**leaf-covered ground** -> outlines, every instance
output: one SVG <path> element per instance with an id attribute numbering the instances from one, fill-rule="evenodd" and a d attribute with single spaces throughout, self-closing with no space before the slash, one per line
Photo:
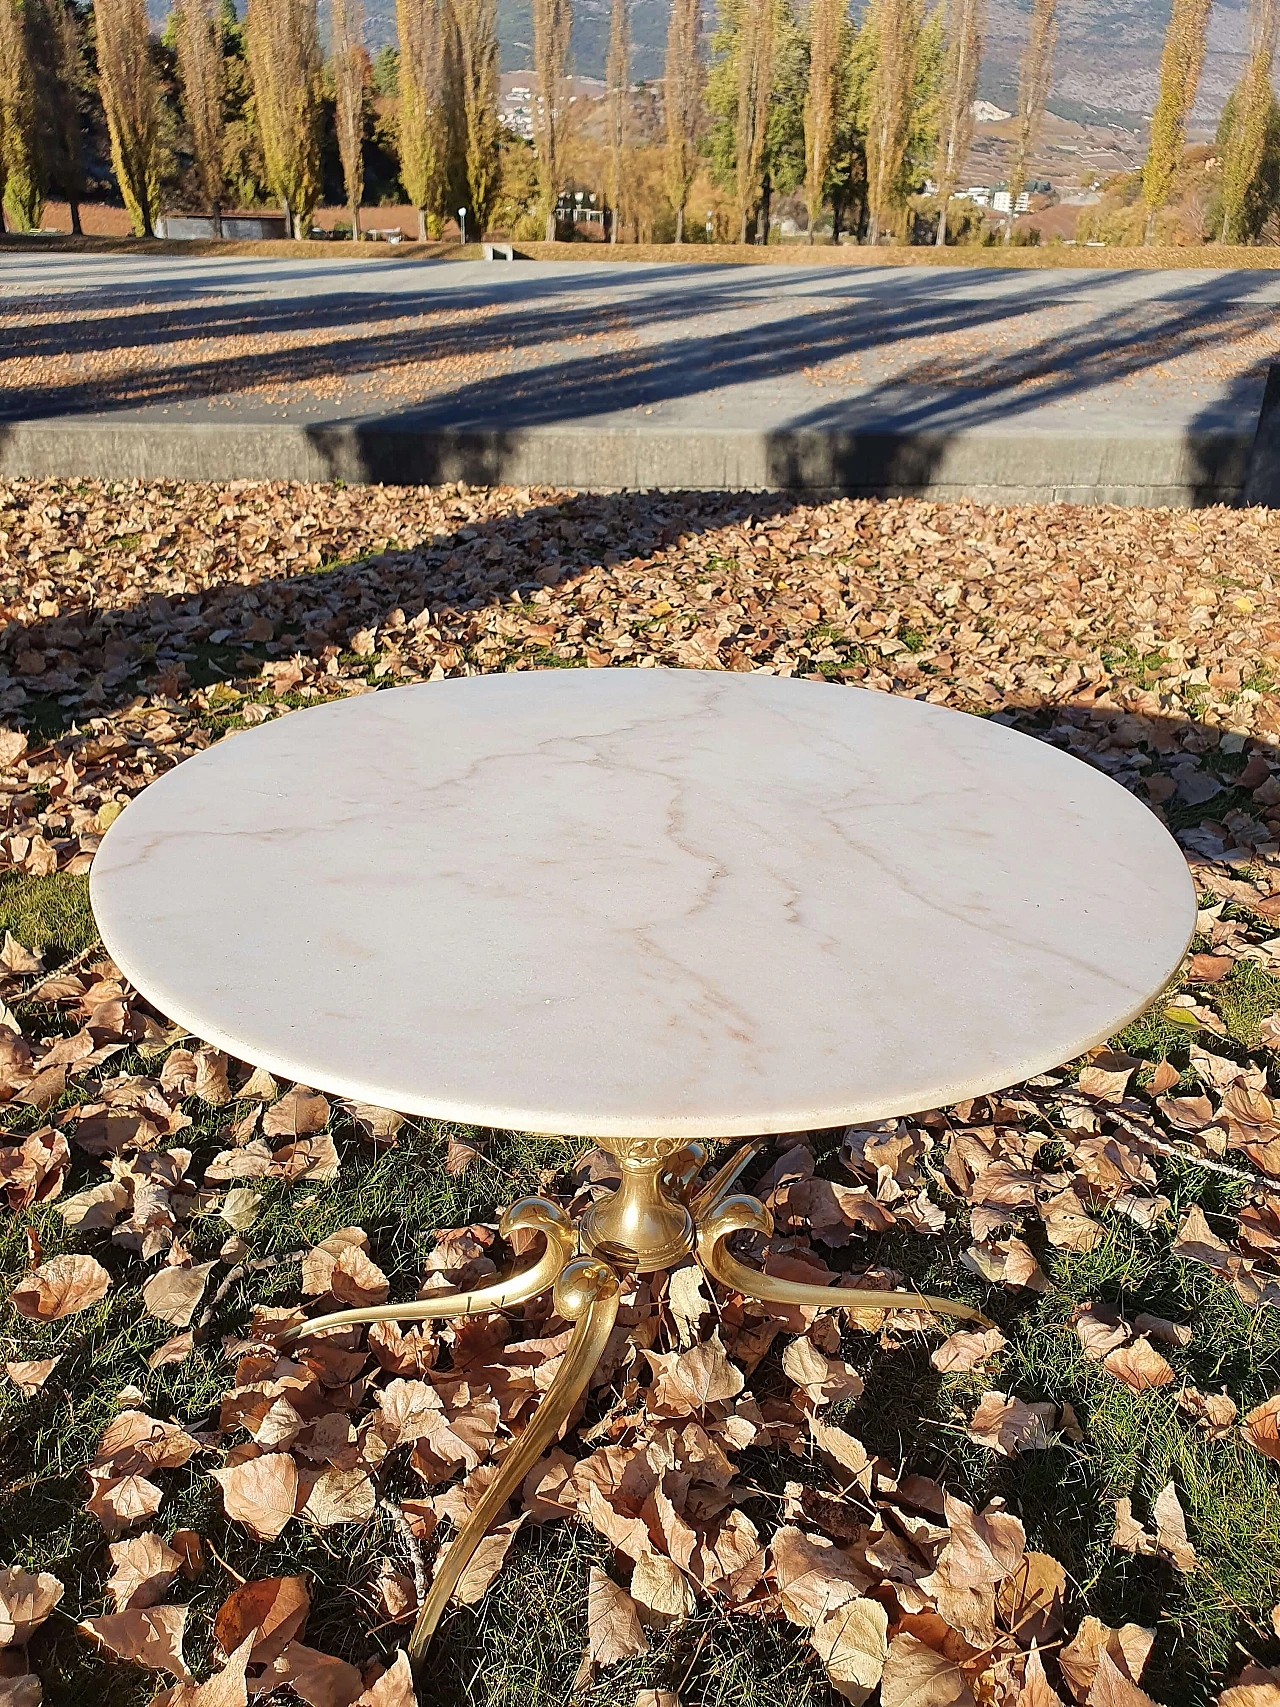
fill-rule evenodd
<path id="1" fill-rule="evenodd" d="M 413 1698 L 399 1648 L 440 1550 L 554 1371 L 566 1330 L 543 1305 L 438 1331 L 314 1337 L 282 1357 L 279 1326 L 331 1307 L 476 1278 L 508 1260 L 495 1227 L 502 1206 L 535 1189 L 580 1206 L 607 1187 L 608 1161 L 574 1143 L 410 1121 L 287 1087 L 176 1032 L 122 983 L 96 942 L 85 877 L 103 830 L 152 777 L 222 735 L 340 694 L 479 670 L 664 664 L 816 675 L 994 715 L 1068 748 L 1141 794 L 1180 837 L 1203 896 L 1197 941 L 1176 986 L 1108 1049 L 1005 1094 L 869 1129 L 789 1135 L 768 1146 L 751 1177 L 779 1223 L 767 1260 L 806 1275 L 887 1274 L 979 1304 L 999 1329 L 955 1335 L 917 1316 L 771 1320 L 683 1269 L 630 1289 L 620 1332 L 583 1415 L 516 1501 L 444 1623 L 416 1698 L 516 1706 L 573 1696 L 595 1707 L 881 1699 L 885 1706 L 1280 1702 L 1280 1396 L 1280 776 L 1276 576 L 1280 519 L 1264 511 L 1013 510 L 906 502 L 799 505 L 778 496 L 574 496 L 556 492 L 16 483 L 0 486 L 0 792 L 0 999 L 3 1411 L 0 1469 L 0 1704 L 77 1702 L 213 1707 L 261 1696 L 394 1707 Z"/>

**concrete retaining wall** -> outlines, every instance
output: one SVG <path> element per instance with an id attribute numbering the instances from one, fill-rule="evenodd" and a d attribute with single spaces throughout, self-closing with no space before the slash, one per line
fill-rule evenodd
<path id="1" fill-rule="evenodd" d="M 780 490 L 858 495 L 917 495 L 1012 503 L 1056 501 L 1179 506 L 1248 502 L 1280 505 L 1280 365 L 1271 374 L 1257 432 L 1201 435 L 997 430 L 907 433 L 812 428 L 777 432 L 576 424 L 501 430 L 416 429 L 411 423 L 308 426 L 292 423 L 176 423 L 106 417 L 0 424 L 0 476 L 225 480 L 238 478 L 407 484 L 463 480 L 476 484 L 546 485 L 600 490 L 639 489 Z"/>

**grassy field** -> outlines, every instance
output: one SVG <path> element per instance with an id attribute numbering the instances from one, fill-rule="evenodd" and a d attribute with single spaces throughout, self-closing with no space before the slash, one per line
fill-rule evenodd
<path id="1" fill-rule="evenodd" d="M 1228 842 L 1265 814 L 1245 769 L 1275 751 L 1263 581 L 1280 551 L 1280 524 L 1264 516 L 1007 511 L 911 504 L 816 507 L 758 535 L 746 511 L 612 506 L 608 538 L 591 539 L 595 503 L 557 495 L 272 490 L 261 511 L 253 492 L 24 487 L 7 495 L 8 613 L 24 694 L 5 720 L 30 738 L 4 841 L 0 927 L 55 968 L 95 949 L 84 871 L 105 804 L 126 802 L 152 771 L 230 729 L 348 688 L 469 670 L 610 662 L 608 629 L 583 632 L 583 612 L 634 610 L 618 662 L 674 661 L 740 600 L 720 648 L 785 647 L 782 667 L 939 699 L 1070 740 L 1165 807 L 1171 827 L 1193 838 L 1206 907 L 1194 949 L 1230 958 L 1225 976 L 1182 984 L 1202 1015 L 1171 1019 L 1168 996 L 1112 1043 L 1140 1062 L 1129 1095 L 1145 1108 L 1155 1065 L 1172 1063 L 1175 1098 L 1211 1089 L 1214 1070 L 1251 1065 L 1276 1094 L 1277 1052 L 1258 1027 L 1280 1009 L 1275 920 L 1255 910 L 1277 856 Z M 1280 1390 L 1280 1318 L 1170 1248 L 1191 1205 L 1229 1240 L 1243 1208 L 1280 1192 L 1230 1150 L 1225 1173 L 1166 1153 L 1150 1157 L 1166 1207 L 1147 1229 L 1106 1203 L 1093 1250 L 1056 1248 L 1034 1214 L 1019 1228 L 1048 1279 L 1041 1294 L 990 1284 L 963 1266 L 971 1205 L 941 1172 L 932 1183 L 946 1229 L 926 1239 L 897 1226 L 825 1256 L 837 1268 L 879 1264 L 983 1308 L 1003 1329 L 1009 1345 L 980 1372 L 942 1375 L 929 1361 L 939 1333 L 843 1331 L 839 1352 L 867 1383 L 862 1398 L 826 1413 L 894 1467 L 932 1477 L 975 1506 L 1001 1495 L 1026 1524 L 1027 1543 L 1065 1566 L 1067 1633 L 1087 1614 L 1156 1632 L 1141 1687 L 1169 1707 L 1203 1707 L 1249 1662 L 1280 1664 L 1280 1469 L 1233 1430 L 1210 1439 L 1177 1404 L 1183 1387 L 1226 1392 L 1243 1413 Z M 29 1648 L 48 1703 L 141 1707 L 159 1687 L 154 1673 L 100 1656 L 74 1626 L 106 1609 L 107 1537 L 85 1508 L 87 1463 L 130 1386 L 148 1412 L 211 1437 L 190 1464 L 162 1472 L 161 1534 L 191 1527 L 209 1543 L 204 1573 L 168 1596 L 191 1604 L 185 1655 L 200 1677 L 214 1664 L 211 1619 L 238 1579 L 304 1574 L 313 1599 L 306 1643 L 359 1664 L 404 1642 L 375 1598 L 380 1563 L 411 1564 L 390 1513 L 325 1530 L 292 1523 L 277 1542 L 258 1542 L 225 1515 L 209 1469 L 235 1437 L 212 1438 L 234 1370 L 224 1342 L 242 1333 L 253 1304 L 297 1302 L 300 1253 L 347 1225 L 362 1225 L 395 1297 L 413 1296 L 439 1230 L 487 1222 L 531 1189 L 570 1194 L 577 1143 L 407 1121 L 394 1148 L 375 1152 L 340 1108 L 331 1126 L 341 1165 L 336 1178 L 293 1185 L 264 1179 L 246 1257 L 283 1260 L 234 1280 L 184 1362 L 147 1366 L 174 1328 L 145 1314 L 140 1287 L 156 1267 L 102 1233 L 69 1231 L 54 1200 L 0 1214 L 3 1296 L 39 1253 L 92 1252 L 115 1282 L 98 1305 L 47 1325 L 0 1306 L 1 1360 L 63 1359 L 34 1397 L 0 1379 L 0 1563 L 55 1572 L 67 1593 Z M 709 1707 L 830 1705 L 838 1698 L 804 1633 L 782 1618 L 735 1615 L 713 1600 L 622 1663 L 582 1674 L 588 1572 L 617 1569 L 612 1547 L 585 1523 L 522 1529 L 499 1580 L 480 1604 L 450 1612 L 418 1691 L 422 1703 L 528 1707 L 554 1700 L 627 1707 L 651 1687 Z M 1073 1313 L 1098 1300 L 1188 1326 L 1188 1344 L 1163 1348 L 1177 1379 L 1137 1393 L 1084 1354 Z M 794 1451 L 748 1447 L 737 1458 L 743 1509 L 765 1537 L 781 1522 L 790 1483 L 841 1494 L 845 1479 L 803 1439 Z M 987 1389 L 1073 1408 L 1044 1449 L 1003 1458 L 970 1436 L 969 1419 Z M 1128 1496 L 1141 1517 L 1172 1480 L 1199 1560 L 1191 1573 L 1113 1547 L 1114 1501 Z M 1007 1143 L 1040 1134 L 1034 1166 L 1042 1183 L 1079 1163 L 1062 1118 L 1025 1111 L 1000 1114 Z M 190 1096 L 180 1137 L 198 1180 L 242 1110 Z M 34 979 L 15 978 L 6 1000 L 30 1041 L 74 1032 L 68 1008 L 27 999 Z M 7 1143 L 92 1099 L 96 1079 L 41 1111 L 11 1102 L 0 1113 Z M 183 1233 L 195 1262 L 215 1260 L 228 1233 L 211 1192 Z M 749 1381 L 759 1401 L 790 1402 L 779 1339 Z M 1134 606 L 1144 581 L 1163 586 L 1160 646 L 1146 644 Z M 113 1080 L 160 1073 L 164 1056 L 127 1048 L 101 1070 Z M 1070 620 L 1052 617 L 1044 593 L 1053 551 L 1077 602 Z M 64 1197 L 104 1178 L 103 1165 L 73 1143 Z M 839 1132 L 813 1136 L 820 1173 L 842 1179 Z M 986 579 L 956 576 L 956 541 L 981 541 Z M 558 538 L 568 560 L 534 580 L 524 556 Z M 774 625 L 758 643 L 745 600 L 765 585 Z M 83 608 L 119 618 L 69 645 L 67 623 Z M 422 1491 L 403 1463 L 388 1464 L 384 1500 Z M 478 1151 L 457 1178 L 442 1167 L 452 1138 Z M 567 1448 L 574 1454 L 611 1399 L 597 1394 Z M 1026 673 L 1029 658 L 1066 685 L 1058 699 Z M 60 869 L 30 871 L 32 833 Z M 1185 558 L 1186 598 L 1163 579 Z M 319 627 L 318 588 L 338 615 Z M 254 600 L 233 624 L 228 600 Z M 1052 620 L 1068 638 L 1041 645 Z"/>

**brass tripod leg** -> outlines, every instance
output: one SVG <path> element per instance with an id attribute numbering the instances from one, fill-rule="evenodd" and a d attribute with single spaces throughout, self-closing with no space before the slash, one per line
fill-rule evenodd
<path id="1" fill-rule="evenodd" d="M 527 1301 L 552 1286 L 574 1252 L 577 1237 L 575 1228 L 563 1210 L 547 1199 L 532 1197 L 519 1201 L 505 1212 L 500 1223 L 500 1233 L 508 1239 L 515 1230 L 535 1231 L 545 1236 L 544 1250 L 533 1262 L 470 1292 L 441 1292 L 421 1300 L 399 1304 L 386 1304 L 331 1313 L 308 1321 L 280 1337 L 283 1345 L 327 1328 L 390 1320 L 398 1322 L 471 1315 L 503 1309 Z"/>
<path id="2" fill-rule="evenodd" d="M 554 1300 L 558 1313 L 575 1324 L 572 1339 L 554 1379 L 521 1435 L 509 1446 L 500 1463 L 499 1472 L 440 1561 L 427 1599 L 417 1618 L 408 1647 L 410 1661 L 419 1662 L 463 1572 L 489 1528 L 526 1475 L 556 1439 L 586 1387 L 602 1355 L 617 1316 L 620 1282 L 610 1265 L 594 1257 L 584 1257 L 569 1263 L 555 1283 Z"/>
<path id="3" fill-rule="evenodd" d="M 821 1308 L 921 1309 L 990 1327 L 994 1325 L 982 1313 L 965 1304 L 912 1292 L 851 1289 L 802 1283 L 771 1276 L 740 1261 L 727 1250 L 726 1241 L 736 1232 L 749 1231 L 768 1236 L 773 1232 L 773 1214 L 756 1198 L 743 1193 L 721 1199 L 699 1223 L 697 1248 L 700 1264 L 713 1278 L 747 1296 L 765 1302 Z"/>

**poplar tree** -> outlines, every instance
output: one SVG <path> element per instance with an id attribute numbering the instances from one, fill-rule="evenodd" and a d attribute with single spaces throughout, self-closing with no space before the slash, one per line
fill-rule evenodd
<path id="1" fill-rule="evenodd" d="M 882 232 L 892 226 L 902 206 L 902 179 L 912 127 L 915 87 L 923 21 L 921 0 L 875 0 L 874 13 L 876 57 L 868 92 L 869 113 L 866 140 L 868 224 L 868 243 L 877 244 Z"/>
<path id="2" fill-rule="evenodd" d="M 151 56 L 151 39 L 144 0 L 94 0 L 99 87 L 108 127 L 113 168 L 135 234 L 151 238 L 159 209 L 160 155 L 160 105 L 158 85 Z"/>
<path id="3" fill-rule="evenodd" d="M 672 0 L 668 29 L 664 78 L 666 141 L 664 172 L 667 197 L 676 215 L 675 242 L 683 243 L 685 211 L 697 168 L 697 136 L 702 80 L 698 53 L 700 29 L 700 0 Z"/>
<path id="4" fill-rule="evenodd" d="M 363 43 L 363 7 L 360 0 L 331 0 L 331 57 L 335 99 L 335 122 L 353 241 L 359 241 L 361 236 L 359 216 L 363 192 L 364 101 L 368 62 Z"/>
<path id="5" fill-rule="evenodd" d="M 445 55 L 444 0 L 397 0 L 396 10 L 400 53 L 398 139 L 401 181 L 408 199 L 418 212 L 420 242 L 439 233 L 447 185 L 447 138 L 445 112 Z"/>
<path id="6" fill-rule="evenodd" d="M 556 236 L 556 216 L 567 105 L 565 97 L 565 75 L 572 19 L 571 0 L 533 0 L 533 56 L 536 85 L 533 125 L 538 168 L 539 199 L 544 216 L 546 241 L 553 242 Z"/>
<path id="7" fill-rule="evenodd" d="M 1250 193 L 1263 160 L 1274 97 L 1271 78 L 1278 17 L 1277 0 L 1251 0 L 1249 19 L 1250 35 L 1250 55 L 1243 75 L 1229 101 L 1232 110 L 1223 153 L 1222 180 L 1223 212 L 1220 238 L 1223 243 L 1242 242 L 1246 236 L 1246 212 Z"/>
<path id="8" fill-rule="evenodd" d="M 30 17 L 17 0 L 0 0 L 0 148 L 4 155 L 4 178 L 3 197 L 9 222 L 18 231 L 38 229 L 43 208 L 42 157 L 39 135 L 35 69 L 32 62 Z"/>
<path id="9" fill-rule="evenodd" d="M 23 0 L 30 60 L 35 73 L 36 123 L 46 192 L 52 192 L 68 200 L 72 235 L 82 234 L 80 210 L 85 188 L 81 110 L 85 73 L 80 19 L 67 0 Z"/>
<path id="10" fill-rule="evenodd" d="M 225 191 L 223 102 L 225 83 L 222 14 L 207 0 L 176 0 L 173 16 L 176 60 L 197 177 L 205 200 L 211 211 L 217 237 L 222 237 L 222 207 Z"/>
<path id="11" fill-rule="evenodd" d="M 1174 0 L 1162 52 L 1159 95 L 1153 116 L 1148 153 L 1142 169 L 1142 195 L 1147 208 L 1144 244 L 1153 242 L 1157 216 L 1168 202 L 1183 156 L 1187 122 L 1194 105 L 1205 52 L 1211 0 Z"/>
<path id="12" fill-rule="evenodd" d="M 497 196 L 500 177 L 500 136 L 498 116 L 498 81 L 499 49 L 495 0 L 452 0 L 458 77 L 463 166 L 476 237 L 482 236 L 491 216 Z"/>
<path id="13" fill-rule="evenodd" d="M 321 84 L 321 61 L 315 0 L 249 0 L 245 18 L 246 44 L 269 185 L 283 204 L 290 236 L 305 236 L 320 192 L 318 130 Z"/>
<path id="14" fill-rule="evenodd" d="M 935 174 L 939 209 L 936 244 L 946 245 L 948 206 L 965 163 L 974 132 L 973 105 L 976 95 L 984 32 L 984 0 L 948 0 L 948 38 Z"/>
<path id="15" fill-rule="evenodd" d="M 1009 208 L 1004 231 L 1005 244 L 1011 241 L 1017 202 L 1024 188 L 1029 157 L 1038 140 L 1052 77 L 1053 56 L 1056 39 L 1056 0 L 1034 0 L 1026 44 L 1020 65 L 1015 148 L 1008 184 Z"/>
<path id="16" fill-rule="evenodd" d="M 804 113 L 805 166 L 805 194 L 808 222 L 807 240 L 812 245 L 816 225 L 825 198 L 834 152 L 840 94 L 840 67 L 847 48 L 848 23 L 847 0 L 812 0 L 809 18 L 809 68 Z"/>
<path id="17" fill-rule="evenodd" d="M 761 196 L 763 184 L 762 168 L 772 89 L 774 37 L 774 0 L 739 0 L 735 74 L 737 99 L 734 135 L 736 199 L 740 225 L 739 242 L 746 244 L 749 221 Z M 757 234 L 757 242 L 767 239 L 767 231 Z"/>
<path id="18" fill-rule="evenodd" d="M 628 0 L 612 0 L 609 47 L 606 65 L 606 85 L 608 140 L 606 199 L 611 209 L 610 243 L 615 245 L 618 240 L 622 198 L 623 159 L 627 133 L 629 77 L 630 22 Z"/>

